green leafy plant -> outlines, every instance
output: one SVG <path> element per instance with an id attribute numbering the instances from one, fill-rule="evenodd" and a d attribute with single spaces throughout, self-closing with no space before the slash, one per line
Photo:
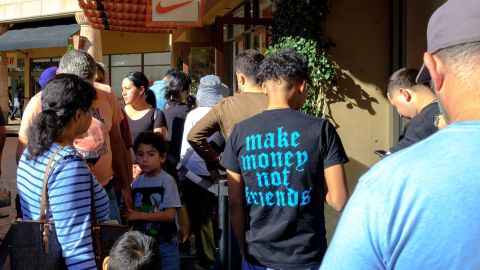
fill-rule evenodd
<path id="1" fill-rule="evenodd" d="M 278 42 L 266 49 L 266 56 L 270 55 L 282 50 L 293 50 L 304 56 L 308 63 L 311 81 L 307 86 L 307 99 L 302 108 L 302 111 L 308 114 L 318 116 L 324 116 L 325 100 L 325 91 L 335 85 L 338 78 L 336 70 L 338 66 L 327 58 L 324 51 L 319 48 L 317 41 L 300 37 L 283 37 L 278 40 Z"/>
<path id="2" fill-rule="evenodd" d="M 274 7 L 272 33 L 272 45 L 266 49 L 266 55 L 272 54 L 281 50 L 291 49 L 301 54 L 307 59 L 309 67 L 311 81 L 308 87 L 308 92 L 307 99 L 302 109 L 302 111 L 308 114 L 318 116 L 323 116 L 325 109 L 325 93 L 332 90 L 338 79 L 338 75 L 336 71 L 338 67 L 336 63 L 328 59 L 325 52 L 334 44 L 330 39 L 326 39 L 324 33 L 324 23 L 328 8 L 327 0 L 272 0 Z"/>

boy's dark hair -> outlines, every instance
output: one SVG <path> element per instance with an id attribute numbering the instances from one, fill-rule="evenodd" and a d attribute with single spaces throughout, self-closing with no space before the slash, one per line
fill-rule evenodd
<path id="1" fill-rule="evenodd" d="M 115 243 L 110 251 L 110 257 L 108 263 L 108 270 L 142 270 L 159 269 L 160 261 L 159 247 L 155 239 L 149 236 L 143 234 L 137 231 L 130 231 L 122 235 Z"/>
<path id="2" fill-rule="evenodd" d="M 261 64 L 264 59 L 264 55 L 263 55 L 258 51 L 253 49 L 249 49 L 241 52 L 236 56 L 235 61 L 235 71 L 242 73 L 247 77 L 247 79 L 258 84 L 259 82 L 257 76 L 258 71 Z"/>
<path id="3" fill-rule="evenodd" d="M 134 142 L 133 148 L 135 153 L 137 152 L 137 149 L 140 144 L 152 145 L 155 149 L 156 148 L 160 155 L 167 153 L 168 149 L 168 144 L 166 140 L 163 135 L 157 132 L 149 131 L 145 132 L 141 132 L 137 137 Z"/>
<path id="4" fill-rule="evenodd" d="M 395 90 L 399 88 L 405 88 L 412 89 L 416 84 L 415 80 L 419 72 L 420 71 L 414 68 L 402 68 L 393 73 L 389 78 L 388 82 L 385 88 L 385 94 L 386 94 Z"/>
<path id="5" fill-rule="evenodd" d="M 41 95 L 42 111 L 34 119 L 28 133 L 28 142 L 27 147 L 29 155 L 28 159 L 35 159 L 49 148 L 62 134 L 63 129 L 71 120 L 75 116 L 76 110 L 81 109 L 84 113 L 89 110 L 93 101 L 96 97 L 96 90 L 90 83 L 76 75 L 70 74 L 59 74 L 50 80 L 43 89 Z"/>
<path id="6" fill-rule="evenodd" d="M 270 80 L 285 80 L 289 85 L 295 82 L 306 80 L 308 83 L 310 79 L 307 60 L 301 55 L 296 52 L 289 50 L 285 50 L 274 54 L 266 58 L 261 65 L 259 69 L 258 76 L 259 82 L 264 82 Z"/>

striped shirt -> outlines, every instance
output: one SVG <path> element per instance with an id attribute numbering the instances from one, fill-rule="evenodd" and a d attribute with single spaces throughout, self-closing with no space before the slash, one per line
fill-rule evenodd
<path id="1" fill-rule="evenodd" d="M 47 194 L 50 206 L 51 219 L 55 224 L 58 240 L 62 247 L 63 256 L 69 269 L 96 269 L 91 236 L 91 213 L 90 172 L 86 163 L 72 147 L 66 147 L 56 155 L 52 164 L 47 186 Z M 61 146 L 54 144 L 48 150 L 34 160 L 27 160 L 27 148 L 24 152 L 20 160 L 17 171 L 17 184 L 24 220 L 35 220 L 39 219 L 44 173 L 48 162 L 54 151 Z M 94 193 L 97 216 L 99 223 L 108 220 L 109 214 L 109 202 L 108 197 L 104 189 L 94 177 Z"/>

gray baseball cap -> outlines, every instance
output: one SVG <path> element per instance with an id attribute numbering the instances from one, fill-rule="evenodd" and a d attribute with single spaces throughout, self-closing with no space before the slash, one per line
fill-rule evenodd
<path id="1" fill-rule="evenodd" d="M 427 51 L 430 53 L 434 53 L 442 49 L 457 45 L 480 41 L 480 0 L 449 0 L 437 9 L 430 18 L 427 29 L 427 43 L 428 47 Z M 431 79 L 428 69 L 423 65 L 416 79 L 417 84 L 427 82 Z"/>

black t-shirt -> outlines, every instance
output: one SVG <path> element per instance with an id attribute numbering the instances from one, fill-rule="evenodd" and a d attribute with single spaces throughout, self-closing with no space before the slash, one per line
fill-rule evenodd
<path id="1" fill-rule="evenodd" d="M 166 119 L 168 131 L 167 136 L 169 143 L 168 155 L 169 157 L 166 162 L 166 169 L 167 173 L 171 174 L 175 179 L 178 179 L 177 175 L 176 166 L 173 161 L 174 159 L 177 163 L 180 159 L 181 146 L 185 121 L 185 120 L 188 113 L 191 109 L 185 104 L 177 101 L 169 101 L 165 105 L 163 111 Z"/>
<path id="2" fill-rule="evenodd" d="M 325 119 L 309 116 L 291 109 L 276 109 L 263 112 L 237 124 L 234 128 L 225 148 L 220 164 L 231 171 L 241 174 L 245 183 L 245 197 L 247 218 L 245 226 L 246 259 L 251 263 L 277 269 L 304 269 L 314 267 L 320 263 L 326 250 L 324 211 L 324 169 L 334 165 L 346 163 L 348 160 L 340 139 L 334 127 Z"/>
<path id="3" fill-rule="evenodd" d="M 438 106 L 437 102 L 433 102 L 422 109 L 419 114 L 414 117 L 408 122 L 399 138 L 398 143 L 394 145 L 390 148 L 389 152 L 393 153 L 403 149 L 413 144 L 426 138 L 439 130 L 434 124 L 434 117 L 440 114 L 439 106 Z"/>
<path id="4" fill-rule="evenodd" d="M 151 108 L 141 119 L 133 120 L 128 117 L 128 122 L 130 130 L 132 140 L 135 141 L 135 140 L 141 132 L 149 131 L 153 131 L 155 128 L 159 128 L 163 126 L 167 127 L 167 123 L 164 115 L 162 111 L 156 108 Z"/>

